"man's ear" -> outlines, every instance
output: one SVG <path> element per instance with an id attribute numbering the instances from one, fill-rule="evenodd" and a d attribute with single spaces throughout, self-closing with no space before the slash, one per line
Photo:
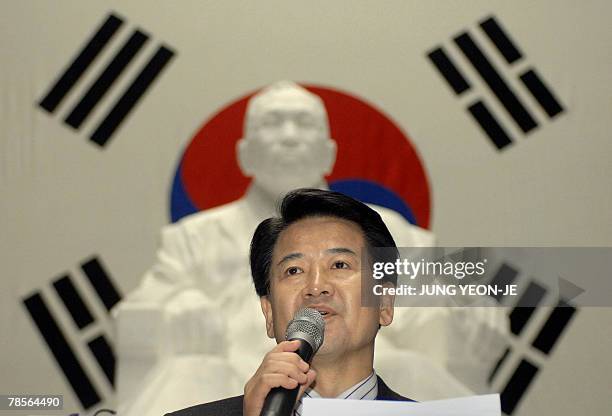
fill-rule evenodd
<path id="1" fill-rule="evenodd" d="M 391 324 L 393 320 L 394 312 L 394 304 L 395 296 L 393 295 L 385 294 L 380 296 L 380 303 L 379 324 L 382 326 L 387 326 Z M 395 287 L 395 285 L 390 282 L 383 283 L 383 287 Z"/>
<path id="2" fill-rule="evenodd" d="M 261 306 L 266 322 L 266 328 L 267 334 L 269 338 L 275 338 L 274 329 L 272 309 L 271 304 L 267 296 L 261 296 L 260 301 Z"/>

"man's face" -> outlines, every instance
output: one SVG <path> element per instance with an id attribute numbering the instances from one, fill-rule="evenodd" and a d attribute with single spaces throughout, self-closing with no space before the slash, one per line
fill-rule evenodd
<path id="1" fill-rule="evenodd" d="M 317 355 L 341 356 L 347 353 L 372 348 L 379 324 L 389 325 L 393 316 L 393 306 L 365 308 L 361 306 L 361 252 L 365 246 L 363 234 L 359 226 L 349 221 L 333 217 L 315 217 L 301 220 L 291 225 L 281 233 L 273 250 L 270 277 L 270 294 L 261 300 L 267 324 L 268 336 L 276 338 L 277 342 L 284 340 L 286 327 L 297 311 L 304 307 L 312 307 L 326 313 L 324 317 L 326 323 L 324 343 Z"/>
<path id="2" fill-rule="evenodd" d="M 251 120 L 244 145 L 248 150 L 246 157 L 249 174 L 267 189 L 274 191 L 283 192 L 296 188 L 318 184 L 330 170 L 335 158 L 335 144 L 328 136 L 325 110 L 319 102 L 298 90 L 288 89 L 273 93 L 265 97 L 258 103 L 249 116 Z"/>

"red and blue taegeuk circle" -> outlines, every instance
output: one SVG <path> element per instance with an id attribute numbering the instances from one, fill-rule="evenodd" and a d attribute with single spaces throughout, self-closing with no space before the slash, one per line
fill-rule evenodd
<path id="1" fill-rule="evenodd" d="M 331 189 L 348 195 L 367 203 L 371 203 L 393 209 L 413 224 L 429 229 L 431 214 L 430 190 L 425 169 L 409 137 L 388 117 L 365 101 L 347 93 L 325 87 L 304 85 L 308 90 L 321 97 L 325 104 L 328 113 L 331 137 L 337 142 L 337 157 L 332 173 L 326 177 Z M 187 146 L 176 169 L 170 196 L 170 213 L 173 223 L 187 215 L 231 202 L 243 196 L 251 180 L 242 174 L 236 160 L 235 143 L 242 137 L 243 121 L 247 103 L 253 92 L 231 103 L 210 118 L 197 132 Z"/>

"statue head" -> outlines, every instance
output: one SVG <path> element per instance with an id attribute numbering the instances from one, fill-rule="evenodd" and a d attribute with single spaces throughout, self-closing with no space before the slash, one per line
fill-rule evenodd
<path id="1" fill-rule="evenodd" d="M 336 157 L 336 142 L 330 138 L 327 114 L 322 100 L 318 97 L 295 83 L 287 81 L 281 81 L 263 89 L 251 98 L 247 106 L 244 128 L 244 136 L 237 144 L 238 161 L 243 174 L 253 178 L 254 183 L 273 196 L 282 195 L 293 189 L 304 187 L 319 187 L 323 184 L 324 176 L 331 172 Z"/>

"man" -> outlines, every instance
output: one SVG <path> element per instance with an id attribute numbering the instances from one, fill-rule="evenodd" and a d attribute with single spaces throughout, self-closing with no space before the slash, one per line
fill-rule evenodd
<path id="1" fill-rule="evenodd" d="M 301 386 L 294 414 L 300 416 L 302 408 L 301 398 L 305 396 L 350 399 L 408 400 L 389 389 L 373 369 L 375 338 L 380 327 L 391 324 L 394 312 L 392 296 L 378 297 L 378 307 L 362 307 L 362 266 L 362 261 L 371 257 L 362 255 L 362 250 L 369 250 L 374 247 L 396 247 L 394 240 L 379 214 L 364 204 L 336 192 L 312 189 L 299 189 L 288 194 L 282 201 L 278 217 L 266 219 L 257 228 L 251 242 L 250 261 L 252 278 L 266 322 L 267 335 L 278 343 L 264 358 L 256 372 L 245 385 L 244 395 L 193 407 L 173 413 L 172 416 L 236 415 L 259 416 L 268 392 L 275 387 L 294 388 Z M 309 366 L 294 353 L 300 341 L 284 341 L 284 334 L 287 326 L 297 310 L 308 306 L 323 312 L 326 326 L 324 342 Z M 248 340 L 244 340 L 244 348 L 248 349 Z"/>

